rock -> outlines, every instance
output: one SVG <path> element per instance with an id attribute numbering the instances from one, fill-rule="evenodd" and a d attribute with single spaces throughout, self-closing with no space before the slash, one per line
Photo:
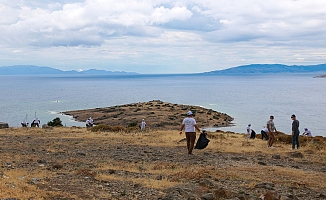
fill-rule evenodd
<path id="1" fill-rule="evenodd" d="M 291 157 L 296 158 L 302 158 L 305 156 L 300 152 L 294 152 L 290 154 Z"/>
<path id="2" fill-rule="evenodd" d="M 320 193 L 319 198 L 324 199 L 326 199 L 326 195 L 322 193 Z"/>
<path id="3" fill-rule="evenodd" d="M 259 197 L 264 200 L 280 200 L 281 198 L 281 197 L 277 192 L 273 191 L 268 191 Z"/>
<path id="4" fill-rule="evenodd" d="M 268 165 L 264 162 L 259 161 L 258 164 L 263 165 Z"/>
<path id="5" fill-rule="evenodd" d="M 43 124 L 42 127 L 42 129 L 46 129 L 51 130 L 53 129 L 53 127 L 46 124 Z"/>
<path id="6" fill-rule="evenodd" d="M 276 159 L 281 159 L 280 155 L 279 154 L 275 154 L 271 156 L 273 157 L 271 158 Z"/>
<path id="7" fill-rule="evenodd" d="M 202 197 L 204 200 L 213 200 L 214 198 L 214 197 L 213 193 L 205 193 L 207 194 L 203 194 Z"/>
<path id="8" fill-rule="evenodd" d="M 10 128 L 9 127 L 8 123 L 0 122 L 0 129 L 6 128 Z"/>
<path id="9" fill-rule="evenodd" d="M 210 188 L 214 187 L 214 183 L 211 183 L 213 182 L 205 178 L 201 178 L 199 181 L 199 185 Z"/>
<path id="10" fill-rule="evenodd" d="M 56 163 L 52 165 L 52 168 L 55 169 L 62 169 L 63 167 L 63 165 L 59 163 Z"/>
<path id="11" fill-rule="evenodd" d="M 270 190 L 274 190 L 274 188 L 275 184 L 273 183 L 264 182 L 266 183 L 262 183 L 255 185 L 255 188 L 264 188 Z"/>
<path id="12" fill-rule="evenodd" d="M 224 188 L 220 188 L 214 191 L 214 196 L 220 198 L 232 198 L 234 195 L 235 194 L 231 191 L 227 189 Z"/>
<path id="13" fill-rule="evenodd" d="M 37 160 L 37 163 L 44 164 L 48 162 L 45 160 Z"/>

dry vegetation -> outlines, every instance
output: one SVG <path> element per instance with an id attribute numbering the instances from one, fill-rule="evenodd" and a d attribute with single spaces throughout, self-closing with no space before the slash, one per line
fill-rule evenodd
<path id="1" fill-rule="evenodd" d="M 194 151 L 195 155 L 189 157 L 186 153 L 185 143 L 181 141 L 184 137 L 179 135 L 177 131 L 116 132 L 93 132 L 84 128 L 55 128 L 51 131 L 37 128 L 12 128 L 0 130 L 0 156 L 1 160 L 0 179 L 0 198 L 39 199 L 155 199 L 165 196 L 165 188 L 209 177 L 223 185 L 232 185 L 228 188 L 235 190 L 245 190 L 254 195 L 259 196 L 255 187 L 258 184 L 266 181 L 275 184 L 277 188 L 298 188 L 298 190 L 307 189 L 319 194 L 326 190 L 326 156 L 325 138 L 320 138 L 303 141 L 300 151 L 304 157 L 291 157 L 290 145 L 280 141 L 275 144 L 275 149 L 268 149 L 266 142 L 258 138 L 254 140 L 247 140 L 244 135 L 224 132 L 209 133 L 210 143 L 206 149 Z M 204 193 L 210 190 L 204 188 L 197 193 Z M 276 154 L 282 159 L 272 159 Z"/>

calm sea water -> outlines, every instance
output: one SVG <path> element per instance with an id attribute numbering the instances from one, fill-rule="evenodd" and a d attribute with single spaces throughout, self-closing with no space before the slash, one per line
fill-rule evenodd
<path id="1" fill-rule="evenodd" d="M 253 129 L 259 132 L 266 123 L 270 115 L 274 115 L 277 129 L 287 133 L 291 133 L 291 114 L 296 114 L 300 124 L 301 133 L 304 127 L 308 127 L 314 135 L 326 136 L 326 79 L 314 78 L 312 74 L 300 74 L 298 75 L 263 75 L 241 76 L 201 76 L 179 75 L 149 75 L 121 77 L 95 76 L 79 77 L 57 76 L 0 76 L 0 121 L 8 122 L 10 126 L 18 127 L 26 116 L 30 123 L 35 115 L 40 118 L 42 124 L 52 120 L 56 117 L 60 117 L 65 126 L 84 126 L 84 122 L 77 122 L 67 116 L 62 116 L 59 112 L 71 110 L 94 108 L 112 106 L 138 102 L 144 102 L 152 100 L 160 100 L 172 103 L 196 105 L 226 113 L 234 117 L 235 126 L 220 129 L 244 133 L 247 125 L 251 123 Z"/>

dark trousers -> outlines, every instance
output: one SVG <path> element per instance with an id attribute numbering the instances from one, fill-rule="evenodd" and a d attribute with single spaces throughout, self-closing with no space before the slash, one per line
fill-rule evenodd
<path id="1" fill-rule="evenodd" d="M 192 150 L 193 150 L 196 137 L 196 132 L 187 132 L 185 133 L 186 135 L 187 144 L 188 154 L 192 154 Z"/>
<path id="2" fill-rule="evenodd" d="M 299 133 L 297 132 L 298 133 L 294 133 L 294 135 L 292 137 L 292 149 L 295 149 L 295 145 L 297 145 L 297 149 L 299 149 L 300 145 L 299 138 Z"/>
<path id="3" fill-rule="evenodd" d="M 261 129 L 262 140 L 265 138 L 267 141 L 269 138 L 268 136 L 267 133 L 262 130 Z"/>

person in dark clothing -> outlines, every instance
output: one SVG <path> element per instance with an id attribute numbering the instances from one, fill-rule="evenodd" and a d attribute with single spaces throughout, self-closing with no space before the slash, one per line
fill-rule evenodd
<path id="1" fill-rule="evenodd" d="M 297 120 L 295 115 L 293 114 L 291 117 L 292 121 L 293 119 L 292 126 L 292 150 L 296 149 L 295 148 L 295 145 L 297 145 L 297 149 L 299 149 L 300 145 L 299 140 L 299 133 L 300 135 L 299 126 L 299 121 Z"/>

